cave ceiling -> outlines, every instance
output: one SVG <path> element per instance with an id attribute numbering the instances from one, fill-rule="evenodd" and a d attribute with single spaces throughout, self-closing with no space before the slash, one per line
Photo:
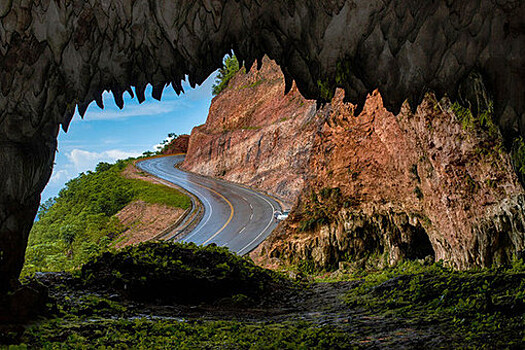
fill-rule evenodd
<path id="1" fill-rule="evenodd" d="M 123 107 L 123 95 L 127 90 L 142 102 L 147 84 L 153 85 L 153 98 L 160 99 L 165 86 L 170 85 L 178 92 L 182 91 L 181 82 L 187 75 L 192 86 L 202 82 L 221 65 L 224 55 L 233 52 L 249 67 L 265 55 L 278 62 L 284 74 L 288 90 L 294 82 L 305 97 L 323 102 L 329 101 L 337 87 L 344 88 L 346 99 L 361 108 L 369 92 L 379 89 L 386 107 L 395 114 L 407 99 L 413 109 L 428 91 L 434 91 L 438 98 L 445 95 L 454 100 L 460 97 L 474 110 L 479 106 L 472 88 L 469 77 L 477 76 L 494 102 L 495 117 L 507 142 L 525 131 L 525 49 L 525 0 L 164 0 L 0 0 L 0 220 L 0 292 L 15 284 L 22 265 L 28 237 L 40 200 L 40 194 L 50 177 L 57 145 L 56 139 L 60 126 L 66 131 L 77 106 L 81 116 L 93 100 L 102 108 L 102 92 L 111 91 L 118 106 Z"/>
<path id="2" fill-rule="evenodd" d="M 289 87 L 294 80 L 304 97 L 325 101 L 330 99 L 336 87 L 344 88 L 347 100 L 362 106 L 368 93 L 378 88 L 388 109 L 397 113 L 404 100 L 416 107 L 426 92 L 434 91 L 439 97 L 446 94 L 455 100 L 461 82 L 474 70 L 480 71 L 492 95 L 502 130 L 507 134 L 517 133 L 524 119 L 524 46 L 525 6 L 523 1 L 499 0 L 438 0 L 434 1 L 406 0 L 391 1 L 385 0 L 184 0 L 163 1 L 142 0 L 3 0 L 0 5 L 0 96 L 2 128 L 11 138 L 24 137 L 52 118 L 66 129 L 77 103 L 82 115 L 93 100 L 102 106 L 101 94 L 105 89 L 113 91 L 116 104 L 123 107 L 122 94 L 134 86 L 139 100 L 145 100 L 144 89 L 149 82 L 153 85 L 153 97 L 160 98 L 164 87 L 170 83 L 177 92 L 182 91 L 181 82 L 187 74 L 192 85 L 201 83 L 221 65 L 223 57 L 232 50 L 249 66 L 266 54 L 280 65 Z M 31 125 L 14 127 L 5 124 L 5 118 Z"/>

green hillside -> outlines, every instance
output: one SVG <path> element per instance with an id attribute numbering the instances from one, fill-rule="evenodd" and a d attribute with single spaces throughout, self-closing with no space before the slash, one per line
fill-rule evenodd
<path id="1" fill-rule="evenodd" d="M 67 271 L 77 268 L 93 257 L 110 248 L 112 243 L 118 239 L 124 228 L 114 216 L 118 212 L 133 200 L 142 200 L 148 203 L 156 203 L 187 209 L 191 204 L 190 198 L 175 189 L 143 181 L 124 178 L 120 174 L 133 159 L 118 160 L 115 164 L 99 163 L 94 172 L 89 171 L 68 182 L 57 198 L 51 199 L 42 205 L 38 214 L 39 219 L 32 228 L 26 253 L 26 260 L 22 276 L 27 276 L 40 271 Z"/>

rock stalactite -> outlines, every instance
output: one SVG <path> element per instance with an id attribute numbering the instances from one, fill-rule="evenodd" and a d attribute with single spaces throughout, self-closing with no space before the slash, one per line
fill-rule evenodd
<path id="1" fill-rule="evenodd" d="M 493 96 L 499 124 L 508 140 L 525 129 L 524 70 L 524 32 L 525 4 L 519 0 L 446 0 L 430 1 L 408 0 L 290 0 L 181 0 L 164 2 L 148 0 L 14 0 L 0 2 L 0 129 L 2 181 L 0 185 L 0 286 L 4 289 L 17 278 L 26 236 L 38 203 L 39 195 L 49 177 L 59 124 L 66 130 L 77 105 L 81 116 L 92 101 L 102 106 L 101 93 L 111 89 L 118 107 L 123 107 L 122 95 L 127 91 L 143 101 L 146 84 L 153 84 L 153 97 L 159 99 L 167 83 L 180 92 L 180 81 L 188 74 L 191 85 L 201 82 L 221 65 L 223 56 L 232 49 L 248 66 L 266 54 L 282 67 L 288 89 L 294 79 L 304 97 L 328 101 L 338 86 L 345 90 L 347 99 L 362 107 L 368 93 L 379 88 L 388 109 L 397 112 L 406 98 L 414 108 L 419 104 L 427 90 L 456 99 L 458 86 L 475 67 L 480 71 Z"/>

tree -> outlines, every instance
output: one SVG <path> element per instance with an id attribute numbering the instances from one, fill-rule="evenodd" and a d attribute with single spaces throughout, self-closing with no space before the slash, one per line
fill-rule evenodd
<path id="1" fill-rule="evenodd" d="M 240 66 L 238 60 L 235 55 L 231 56 L 227 56 L 223 63 L 223 68 L 219 69 L 219 73 L 213 86 L 213 95 L 217 95 L 227 88 L 229 82 L 233 77 L 240 69 Z"/>

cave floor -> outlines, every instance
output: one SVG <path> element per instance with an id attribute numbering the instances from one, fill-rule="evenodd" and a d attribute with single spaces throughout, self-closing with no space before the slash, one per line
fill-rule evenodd
<path id="1" fill-rule="evenodd" d="M 129 301 L 119 295 L 91 285 L 87 287 L 69 273 L 53 273 L 37 274 L 36 279 L 48 287 L 50 295 L 56 302 L 54 314 L 23 328 L 5 328 L 3 341 L 33 348 L 48 347 L 85 348 L 104 346 L 116 348 L 229 348 L 234 349 L 257 348 L 372 348 L 405 348 L 409 349 L 440 348 L 501 348 L 520 349 L 524 344 L 524 312 L 523 295 L 515 297 L 509 294 L 513 287 L 522 289 L 525 274 L 521 272 L 503 273 L 470 274 L 468 279 L 454 280 L 460 275 L 434 276 L 424 273 L 401 275 L 371 285 L 365 280 L 299 283 L 294 288 L 275 291 L 258 302 L 237 298 L 221 300 L 212 304 L 186 305 L 165 305 L 154 300 L 146 302 Z M 457 296 L 457 301 L 436 305 L 436 300 L 453 299 Z"/>

